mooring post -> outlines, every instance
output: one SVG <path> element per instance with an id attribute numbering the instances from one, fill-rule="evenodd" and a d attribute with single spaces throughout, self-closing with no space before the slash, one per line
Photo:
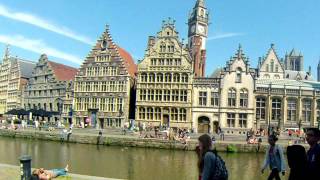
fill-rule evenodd
<path id="1" fill-rule="evenodd" d="M 31 157 L 27 155 L 24 155 L 20 157 L 20 160 L 21 180 L 30 180 L 31 178 Z"/>

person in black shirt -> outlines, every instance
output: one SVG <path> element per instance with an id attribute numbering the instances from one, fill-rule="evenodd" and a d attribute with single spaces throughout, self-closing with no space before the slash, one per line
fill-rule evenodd
<path id="1" fill-rule="evenodd" d="M 307 167 L 309 178 L 309 179 L 313 179 L 316 180 L 320 179 L 320 146 L 318 143 L 320 139 L 320 130 L 316 128 L 309 128 L 306 134 L 306 139 L 308 143 L 310 146 L 310 148 L 307 153 Z"/>

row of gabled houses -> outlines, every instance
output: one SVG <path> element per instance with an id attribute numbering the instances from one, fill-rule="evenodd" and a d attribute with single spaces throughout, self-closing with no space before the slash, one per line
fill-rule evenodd
<path id="1" fill-rule="evenodd" d="M 149 37 L 144 58 L 136 65 L 131 55 L 112 40 L 108 26 L 87 56 L 79 69 L 60 64 L 50 61 L 46 55 L 41 55 L 37 63 L 11 57 L 8 48 L 0 66 L 0 115 L 13 108 L 36 109 L 59 112 L 53 119 L 60 119 L 78 124 L 82 122 L 91 124 L 98 127 L 122 127 L 125 122 L 146 123 L 177 128 L 187 128 L 192 129 L 196 132 L 213 132 L 219 126 L 223 128 L 227 134 L 242 134 L 251 128 L 283 127 L 317 126 L 320 119 L 320 83 L 312 79 L 310 67 L 308 72 L 304 71 L 302 54 L 293 50 L 282 59 L 278 56 L 273 43 L 265 56 L 259 58 L 257 68 L 251 67 L 249 59 L 245 54 L 240 46 L 224 67 L 215 69 L 209 77 L 205 77 L 206 53 L 206 48 L 205 44 L 208 32 L 209 16 L 203 0 L 198 0 L 188 19 L 188 44 L 183 44 L 172 20 L 164 21 L 160 30 L 156 35 Z M 320 65 L 318 65 L 318 75 L 320 71 Z"/>

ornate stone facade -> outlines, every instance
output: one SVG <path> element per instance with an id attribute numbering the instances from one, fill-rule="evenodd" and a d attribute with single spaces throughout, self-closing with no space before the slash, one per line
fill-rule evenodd
<path id="1" fill-rule="evenodd" d="M 24 87 L 26 86 L 27 82 L 31 75 L 32 69 L 36 64 L 33 62 L 17 58 L 18 57 L 11 57 L 9 53 L 9 49 L 7 46 L 5 53 L 2 63 L 0 65 L 0 117 L 6 112 L 10 110 L 15 109 L 22 108 L 23 104 L 23 100 L 22 96 Z"/>
<path id="2" fill-rule="evenodd" d="M 75 79 L 74 92 L 73 113 L 77 123 L 83 122 L 87 124 L 87 119 L 91 121 L 91 125 L 102 127 L 109 126 L 122 127 L 129 119 L 133 119 L 134 105 L 134 101 L 130 103 L 130 98 L 134 98 L 134 86 L 136 67 L 132 58 L 131 55 L 114 43 L 109 32 L 109 27 L 107 26 L 105 31 L 95 45 L 81 66 Z"/>
<path id="3" fill-rule="evenodd" d="M 259 74 L 255 82 L 255 110 L 256 108 L 254 127 L 257 128 L 263 127 L 264 129 L 268 126 L 284 128 L 285 127 L 305 127 L 316 126 L 320 117 L 320 84 L 315 81 L 310 81 L 306 76 L 300 77 L 301 73 L 296 74 L 301 78 L 290 78 L 287 76 L 277 76 L 273 75 L 267 76 L 265 75 L 270 74 L 270 68 L 269 69 L 269 73 Z M 293 65 L 298 70 L 304 66 L 301 63 L 302 56 L 300 52 L 299 59 L 294 59 L 295 61 L 289 64 Z M 257 71 L 261 72 L 268 67 L 262 66 Z M 298 57 L 294 50 L 290 54 L 290 56 Z M 275 52 L 273 46 L 272 46 L 268 54 Z M 281 74 L 287 74 L 287 72 L 277 71 Z M 276 58 L 271 59 L 275 61 L 275 65 L 277 65 Z M 288 55 L 286 55 L 286 59 L 290 59 Z M 272 73 L 278 75 L 276 71 Z M 269 67 L 273 67 L 270 63 Z M 303 71 L 295 71 L 299 73 Z"/>
<path id="4" fill-rule="evenodd" d="M 35 109 L 41 109 L 52 112 L 58 112 L 58 114 L 61 114 L 63 110 L 63 104 L 69 104 L 66 102 L 70 99 L 66 99 L 66 93 L 68 88 L 72 86 L 72 82 L 77 72 L 77 69 L 64 65 L 49 61 L 47 55 L 43 54 L 36 65 L 33 70 L 32 75 L 26 87 L 24 97 L 24 106 L 26 110 Z M 61 117 L 57 114 L 54 118 L 56 120 Z"/>
<path id="5" fill-rule="evenodd" d="M 144 59 L 138 63 L 137 93 L 136 100 L 136 121 L 141 122 L 149 122 L 155 125 L 161 125 L 173 127 L 182 127 L 191 128 L 192 126 L 191 106 L 192 98 L 192 94 L 193 64 L 188 49 L 183 45 L 179 39 L 178 33 L 175 28 L 174 21 L 169 20 L 164 22 L 160 31 L 156 37 L 150 36 Z"/>

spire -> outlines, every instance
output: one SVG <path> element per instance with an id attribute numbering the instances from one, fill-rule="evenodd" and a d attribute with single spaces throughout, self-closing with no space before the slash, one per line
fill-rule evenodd
<path id="1" fill-rule="evenodd" d="M 10 56 L 10 45 L 8 44 L 7 43 L 6 48 L 4 54 L 4 59 L 8 59 Z"/>
<path id="2" fill-rule="evenodd" d="M 290 56 L 298 56 L 298 55 L 295 49 L 293 48 L 289 55 Z"/>

